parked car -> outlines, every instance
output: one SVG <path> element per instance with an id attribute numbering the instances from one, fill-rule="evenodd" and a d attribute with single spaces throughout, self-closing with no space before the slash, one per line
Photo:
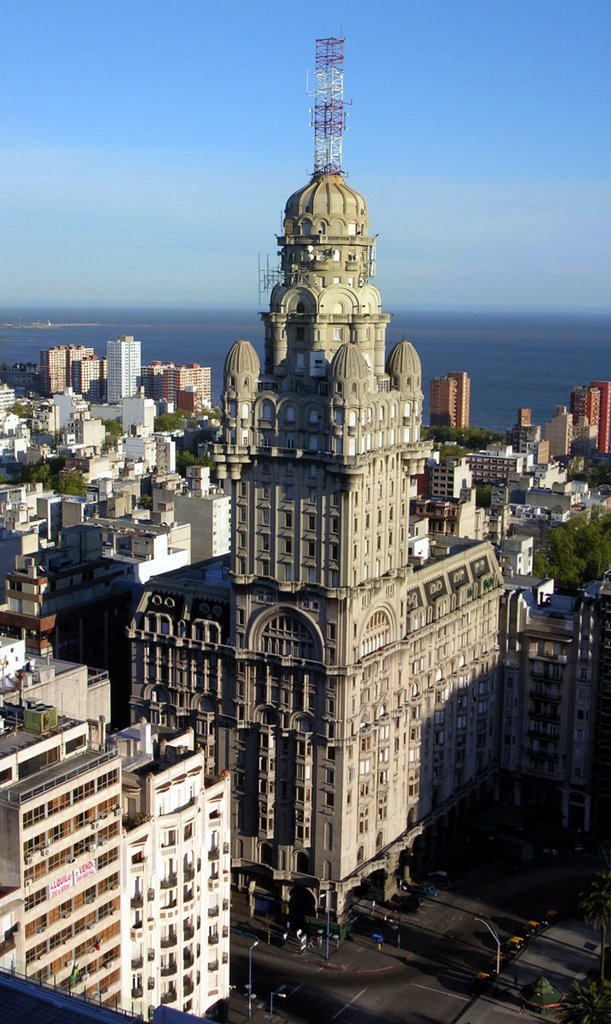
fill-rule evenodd
<path id="1" fill-rule="evenodd" d="M 474 976 L 470 986 L 470 991 L 475 994 L 482 992 L 489 986 L 495 976 L 487 971 L 478 971 Z"/>
<path id="2" fill-rule="evenodd" d="M 409 893 L 401 898 L 398 902 L 397 906 L 400 911 L 416 913 L 423 904 L 423 898 L 415 893 Z"/>
<path id="3" fill-rule="evenodd" d="M 516 956 L 522 949 L 524 945 L 524 938 L 520 936 L 514 935 L 509 938 L 503 945 L 502 949 L 505 954 L 510 957 Z"/>
<path id="4" fill-rule="evenodd" d="M 435 897 L 440 895 L 440 890 L 432 885 L 419 885 L 413 887 L 411 891 L 418 895 L 429 897 Z"/>

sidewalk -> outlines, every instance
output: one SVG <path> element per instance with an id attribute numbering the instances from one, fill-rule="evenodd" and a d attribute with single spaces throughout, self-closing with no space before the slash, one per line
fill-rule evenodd
<path id="1" fill-rule="evenodd" d="M 567 995 L 575 981 L 583 981 L 598 966 L 598 945 L 594 939 L 592 929 L 582 922 L 566 921 L 551 927 L 528 943 L 521 954 L 509 964 L 487 991 L 468 1004 L 454 1020 L 454 1024 L 505 1024 L 509 1021 L 517 1021 L 519 1017 L 540 1020 L 540 1015 L 528 1009 L 524 1011 L 519 992 L 522 987 L 543 975 Z M 548 1019 L 555 1019 L 552 1011 L 545 1014 Z"/>

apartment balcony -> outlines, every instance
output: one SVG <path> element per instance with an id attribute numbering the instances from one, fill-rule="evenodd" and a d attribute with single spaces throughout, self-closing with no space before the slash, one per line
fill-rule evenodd
<path id="1" fill-rule="evenodd" d="M 161 889 L 166 889 L 174 887 L 177 885 L 177 875 L 173 874 L 161 880 L 160 885 Z"/>
<path id="2" fill-rule="evenodd" d="M 560 738 L 559 735 L 545 732 L 538 728 L 532 723 L 530 723 L 527 731 L 527 735 L 541 740 L 548 744 L 550 743 L 557 744 Z"/>
<path id="3" fill-rule="evenodd" d="M 193 880 L 195 872 L 194 867 L 185 867 L 183 874 L 184 880 L 188 882 L 189 881 Z"/>
<path id="4" fill-rule="evenodd" d="M 192 966 L 194 962 L 194 957 L 193 953 L 189 951 L 184 953 L 183 958 L 183 968 L 186 969 Z"/>
<path id="5" fill-rule="evenodd" d="M 212 848 L 208 851 L 208 859 L 212 861 L 218 860 L 220 855 L 220 847 L 216 847 Z"/>
<path id="6" fill-rule="evenodd" d="M 143 968 L 143 957 L 139 956 L 131 959 L 131 970 L 137 970 Z"/>
<path id="7" fill-rule="evenodd" d="M 173 948 L 177 943 L 177 934 L 173 933 L 164 937 L 160 940 L 160 944 L 161 948 Z"/>
<path id="8" fill-rule="evenodd" d="M 194 990 L 194 984 L 192 979 L 188 977 L 183 978 L 183 995 L 186 997 L 192 994 Z"/>
<path id="9" fill-rule="evenodd" d="M 172 962 L 161 968 L 160 972 L 162 977 L 174 976 L 177 972 L 177 965 L 176 961 L 172 961 Z"/>
<path id="10" fill-rule="evenodd" d="M 532 698 L 558 703 L 562 700 L 562 694 L 546 687 L 539 686 L 530 690 L 529 694 Z"/>
<path id="11" fill-rule="evenodd" d="M 208 964 L 208 971 L 210 972 L 214 972 L 218 971 L 219 967 L 219 963 L 218 959 L 214 961 L 210 961 Z"/>
<path id="12" fill-rule="evenodd" d="M 217 906 L 213 906 L 215 907 L 210 907 L 208 911 L 208 917 L 210 918 L 214 918 L 219 916 L 219 907 Z"/>
<path id="13" fill-rule="evenodd" d="M 143 898 L 142 894 L 137 894 L 130 899 L 130 904 L 131 908 L 141 908 L 143 905 Z"/>
<path id="14" fill-rule="evenodd" d="M 208 936 L 208 944 L 210 945 L 214 945 L 218 944 L 219 940 L 219 934 L 217 933 L 213 933 Z"/>
<path id="15" fill-rule="evenodd" d="M 176 1001 L 177 997 L 177 993 L 175 989 L 172 989 L 162 995 L 160 1001 L 162 1005 L 170 1004 Z"/>
<path id="16" fill-rule="evenodd" d="M 186 925 L 183 929 L 183 940 L 188 941 L 194 937 L 195 930 L 193 925 Z"/>
<path id="17" fill-rule="evenodd" d="M 192 902 L 194 897 L 194 893 L 193 888 L 188 890 L 184 890 L 183 895 L 183 902 L 186 903 Z"/>
<path id="18" fill-rule="evenodd" d="M 143 990 L 142 986 L 132 987 L 131 994 L 131 998 L 135 1000 L 136 999 L 141 999 L 143 996 Z"/>

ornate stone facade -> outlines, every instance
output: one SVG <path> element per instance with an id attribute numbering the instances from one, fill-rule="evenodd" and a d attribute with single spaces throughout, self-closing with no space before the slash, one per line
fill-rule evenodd
<path id="1" fill-rule="evenodd" d="M 290 913 L 312 912 L 324 892 L 338 915 L 346 910 L 360 881 L 377 869 L 395 870 L 401 853 L 419 841 L 422 856 L 457 827 L 461 813 L 491 787 L 493 771 L 497 626 L 501 576 L 490 544 L 452 540 L 423 565 L 409 563 L 410 499 L 430 448 L 420 438 L 422 399 L 420 361 L 412 345 L 403 339 L 385 356 L 385 331 L 389 319 L 373 286 L 374 248 L 365 200 L 338 175 L 320 174 L 288 199 L 280 245 L 283 282 L 273 288 L 265 324 L 265 366 L 248 340 L 236 341 L 226 359 L 223 398 L 223 438 L 216 451 L 218 473 L 232 497 L 233 538 L 226 589 L 230 618 L 227 632 L 191 619 L 192 596 L 181 619 L 168 618 L 163 637 L 155 627 L 152 585 L 140 606 L 132 634 L 135 640 L 133 714 L 140 715 L 153 695 L 155 716 L 168 724 L 190 724 L 206 736 L 218 770 L 230 768 L 233 775 L 233 866 L 239 885 L 280 898 Z M 162 585 L 178 594 L 180 573 Z M 215 667 L 185 672 L 185 666 L 202 662 Z"/>

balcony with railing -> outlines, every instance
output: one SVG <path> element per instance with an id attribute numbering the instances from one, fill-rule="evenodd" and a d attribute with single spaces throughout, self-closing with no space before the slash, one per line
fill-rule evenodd
<path id="1" fill-rule="evenodd" d="M 170 989 L 170 990 L 162 994 L 160 1001 L 162 1005 L 166 1005 L 175 1002 L 177 998 L 177 994 L 176 989 Z"/>

